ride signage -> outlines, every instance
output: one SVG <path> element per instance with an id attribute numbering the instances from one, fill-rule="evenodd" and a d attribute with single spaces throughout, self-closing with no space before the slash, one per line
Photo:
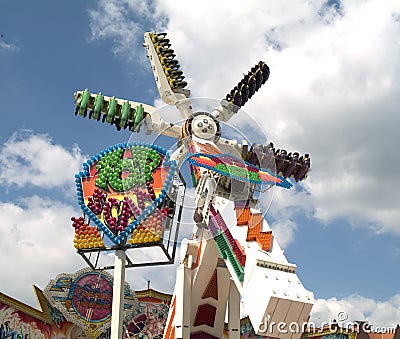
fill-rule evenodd
<path id="1" fill-rule="evenodd" d="M 107 320 L 111 316 L 112 298 L 112 290 L 113 292 L 112 281 L 105 275 L 99 274 L 96 272 L 89 272 L 79 277 L 71 287 L 69 292 L 70 298 L 69 302 L 76 312 L 77 315 L 84 319 L 89 319 L 93 322 L 99 322 Z"/>
<path id="2" fill-rule="evenodd" d="M 45 295 L 51 304 L 60 311 L 67 320 L 74 323 L 83 329 L 89 337 L 96 338 L 108 328 L 110 327 L 111 323 L 113 288 L 113 279 L 111 275 L 104 271 L 94 271 L 88 268 L 84 268 L 73 274 L 62 273 L 48 283 L 44 291 Z M 124 294 L 124 318 L 132 318 L 138 305 L 137 297 L 125 281 Z"/>
<path id="3" fill-rule="evenodd" d="M 79 204 L 87 217 L 94 223 L 97 230 L 101 231 L 116 245 L 125 244 L 130 235 L 130 243 L 146 242 L 157 243 L 162 239 L 163 223 L 167 217 L 170 204 L 166 204 L 167 194 L 177 166 L 176 162 L 170 161 L 169 156 L 164 149 L 153 144 L 139 143 L 126 143 L 114 146 L 94 156 L 83 164 L 84 171 L 75 176 L 75 180 Z"/>

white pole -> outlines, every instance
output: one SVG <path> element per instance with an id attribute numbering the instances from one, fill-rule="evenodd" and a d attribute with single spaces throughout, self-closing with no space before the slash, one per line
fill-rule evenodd
<path id="1" fill-rule="evenodd" d="M 228 312 L 228 321 L 229 339 L 240 339 L 240 294 L 233 280 L 231 278 L 230 283 L 229 289 Z"/>
<path id="2" fill-rule="evenodd" d="M 190 337 L 190 329 L 191 295 L 191 269 L 188 267 L 186 262 L 181 264 L 181 266 L 177 268 L 177 279 L 175 291 L 176 295 L 176 303 L 175 326 L 175 339 L 185 339 Z"/>
<path id="3" fill-rule="evenodd" d="M 125 251 L 121 249 L 115 251 L 115 263 L 113 285 L 112 313 L 111 324 L 111 339 L 123 339 L 124 298 L 125 267 L 126 257 Z"/>

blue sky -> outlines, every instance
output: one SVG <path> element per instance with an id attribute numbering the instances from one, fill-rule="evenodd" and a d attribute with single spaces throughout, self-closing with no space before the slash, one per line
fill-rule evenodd
<path id="1" fill-rule="evenodd" d="M 83 260 L 75 253 L 72 244 L 74 234 L 68 218 L 79 213 L 75 200 L 73 178 L 85 159 L 109 146 L 130 139 L 130 133 L 116 131 L 114 127 L 74 116 L 73 92 L 86 88 L 112 96 L 159 105 L 159 97 L 142 44 L 144 31 L 167 31 L 194 96 L 222 98 L 254 64 L 263 59 L 271 68 L 270 80 L 243 108 L 257 121 L 277 147 L 311 154 L 312 171 L 307 181 L 290 192 L 277 191 L 267 218 L 289 261 L 297 264 L 299 277 L 317 299 L 314 318 L 326 320 L 336 317 L 339 311 L 347 311 L 350 320 L 367 319 L 377 325 L 388 326 L 400 320 L 399 262 L 400 256 L 399 160 L 396 147 L 399 143 L 400 39 L 400 5 L 394 1 L 266 1 L 201 1 L 125 1 L 44 1 L 39 5 L 23 1 L 1 1 L 0 6 L 0 111 L 4 121 L 0 125 L 0 241 L 2 249 L 0 291 L 35 306 L 30 285 L 34 283 L 43 289 L 48 281 L 62 271 L 72 272 L 84 266 Z M 143 289 L 150 278 L 153 287 L 172 293 L 175 272 L 173 266 L 159 270 L 140 269 L 127 275 L 132 288 Z"/>

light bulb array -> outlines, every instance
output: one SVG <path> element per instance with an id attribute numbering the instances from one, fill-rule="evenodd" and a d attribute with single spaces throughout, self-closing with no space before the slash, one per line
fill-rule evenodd
<path id="1" fill-rule="evenodd" d="M 84 170 L 75 176 L 76 189 L 79 203 L 83 211 L 95 225 L 95 227 L 103 232 L 114 244 L 119 245 L 131 235 L 132 243 L 151 242 L 159 242 L 162 238 L 162 223 L 171 212 L 171 201 L 167 197 L 177 166 L 176 162 L 170 160 L 170 154 L 160 147 L 155 145 L 140 142 L 119 144 L 101 152 L 87 161 L 83 166 Z M 142 176 L 146 179 L 140 186 L 127 188 L 123 186 L 121 191 L 112 190 L 107 197 L 108 184 L 99 188 L 97 165 L 104 159 L 108 158 L 116 160 L 111 156 L 117 154 L 121 156 L 127 151 L 133 159 L 142 159 L 144 154 L 146 160 L 141 168 L 151 168 L 149 177 L 143 172 Z M 162 163 L 156 156 L 163 156 L 162 167 L 168 170 L 160 193 L 156 196 L 152 183 L 151 171 L 155 169 Z M 93 192 L 85 201 L 82 183 L 91 178 L 91 174 L 97 173 L 97 179 L 94 179 L 96 187 Z M 121 193 L 125 194 L 122 201 L 116 198 L 121 196 Z M 115 167 L 111 166 L 110 170 L 112 174 Z M 107 183 L 111 184 L 109 176 Z M 117 192 L 117 196 L 111 196 Z"/>
<path id="2" fill-rule="evenodd" d="M 74 218 L 76 217 L 71 217 L 72 225 L 75 228 L 74 247 L 78 249 L 84 249 L 97 248 L 104 247 L 104 242 L 100 233 L 96 227 L 90 226 L 84 221 L 84 217 Z"/>

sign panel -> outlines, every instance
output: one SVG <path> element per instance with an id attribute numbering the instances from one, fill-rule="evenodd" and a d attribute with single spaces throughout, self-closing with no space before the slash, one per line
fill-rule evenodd
<path id="1" fill-rule="evenodd" d="M 55 280 L 50 281 L 44 291 L 46 297 L 52 305 L 58 309 L 68 321 L 74 323 L 83 329 L 89 337 L 97 337 L 111 326 L 113 279 L 111 275 L 104 271 L 93 271 L 88 268 L 86 268 L 72 274 L 63 273 L 58 275 Z M 125 281 L 124 296 L 124 319 L 131 319 L 138 306 L 138 302 L 134 293 Z"/>
<path id="2" fill-rule="evenodd" d="M 89 248 L 105 246 L 99 233 L 102 232 L 114 245 L 135 244 L 156 244 L 161 241 L 163 233 L 163 225 L 174 204 L 168 197 L 168 192 L 178 164 L 174 161 L 170 161 L 169 156 L 164 149 L 153 144 L 139 143 L 124 143 L 112 147 L 94 156 L 83 164 L 84 171 L 75 176 L 75 180 L 79 204 L 87 217 L 93 222 L 95 226 L 90 226 L 84 222 L 84 218 L 72 218 L 73 224 L 76 230 L 75 247 L 80 248 Z"/>

